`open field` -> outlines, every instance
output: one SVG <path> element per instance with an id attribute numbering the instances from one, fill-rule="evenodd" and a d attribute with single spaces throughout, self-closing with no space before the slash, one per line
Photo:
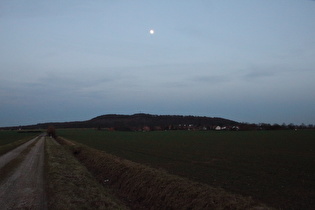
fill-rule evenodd
<path id="1" fill-rule="evenodd" d="M 189 132 L 185 131 L 151 132 L 110 132 L 91 130 L 76 130 L 57 130 L 59 135 L 124 158 L 165 170 L 171 173 L 186 177 L 196 181 L 208 184 L 215 187 L 221 187 L 231 192 L 247 196 L 251 196 L 255 199 L 277 208 L 288 209 L 312 209 L 315 204 L 315 131 L 287 131 L 235 132 Z"/>
<path id="2" fill-rule="evenodd" d="M 31 132 L 19 133 L 21 132 L 13 131 L 0 131 L 0 156 L 17 147 L 32 139 L 33 138 L 38 135 Z"/>
<path id="3" fill-rule="evenodd" d="M 73 154 L 106 189 L 110 188 L 113 194 L 119 197 L 131 209 L 199 209 L 211 209 L 242 210 L 249 209 L 269 210 L 273 209 L 264 204 L 256 201 L 251 198 L 227 192 L 221 188 L 217 188 L 189 180 L 189 179 L 170 174 L 163 170 L 156 169 L 118 157 L 96 149 L 75 142 L 75 144 L 69 141 L 59 137 L 57 141 L 72 151 Z"/>
<path id="4" fill-rule="evenodd" d="M 30 138 L 35 136 L 38 135 L 38 134 L 30 132 L 26 132 L 10 131 L 0 131 L 0 146 L 7 144 L 13 143 L 15 141 L 22 140 L 20 139 Z"/>

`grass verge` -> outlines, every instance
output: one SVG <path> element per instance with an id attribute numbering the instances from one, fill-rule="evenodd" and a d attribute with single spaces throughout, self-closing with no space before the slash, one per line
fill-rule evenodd
<path id="1" fill-rule="evenodd" d="M 8 178 L 25 158 L 26 156 L 30 151 L 34 145 L 38 142 L 39 138 L 31 144 L 26 147 L 17 157 L 9 162 L 1 168 L 0 173 L 0 183 L 1 183 Z"/>
<path id="2" fill-rule="evenodd" d="M 81 145 L 67 145 L 72 149 L 73 153 L 78 160 L 83 163 L 94 176 L 104 185 L 113 188 L 118 195 L 125 200 L 132 209 L 243 209 L 271 209 L 266 206 L 255 201 L 251 198 L 229 193 L 220 188 L 215 188 L 208 185 L 191 181 L 191 180 L 170 174 L 162 170 L 158 170 L 108 154 L 104 152 Z M 68 142 L 59 138 L 60 143 L 67 144 Z"/>
<path id="3" fill-rule="evenodd" d="M 46 137 L 45 141 L 46 169 L 45 169 L 47 184 L 48 203 L 49 209 L 60 209 L 58 210 L 67 209 L 127 209 L 120 201 L 112 196 L 106 189 L 101 186 L 82 164 L 81 164 L 64 148 L 61 145 L 54 143 L 52 139 Z"/>

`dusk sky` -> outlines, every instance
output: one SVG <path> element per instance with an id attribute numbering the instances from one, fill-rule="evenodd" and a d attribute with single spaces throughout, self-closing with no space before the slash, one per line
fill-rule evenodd
<path id="1" fill-rule="evenodd" d="M 44 122 L 59 122 L 81 120 L 87 120 L 102 114 L 130 114 L 139 113 L 222 117 L 240 122 L 261 123 L 274 123 L 315 124 L 315 1 L 309 0 L 167 0 L 56 0 L 52 1 L 34 0 L 0 0 L 0 126 L 8 126 L 34 124 Z M 156 33 L 149 33 L 152 28 Z"/>

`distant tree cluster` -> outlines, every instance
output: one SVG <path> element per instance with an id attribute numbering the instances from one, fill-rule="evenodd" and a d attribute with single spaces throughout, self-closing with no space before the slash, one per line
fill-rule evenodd
<path id="1" fill-rule="evenodd" d="M 306 129 L 315 129 L 315 125 L 312 124 L 306 125 L 303 123 L 300 125 L 296 125 L 292 123 L 288 124 L 282 123 L 284 124 L 274 124 L 262 123 L 256 124 L 246 123 L 242 123 L 240 127 L 241 127 L 242 130 L 289 130 Z"/>
<path id="2" fill-rule="evenodd" d="M 56 130 L 54 126 L 50 125 L 47 129 L 47 135 L 53 138 L 56 138 L 57 137 Z"/>
<path id="3" fill-rule="evenodd" d="M 144 131 L 144 132 L 148 131 L 177 130 L 200 131 L 214 130 L 219 131 L 217 130 L 224 131 L 222 130 L 231 131 L 235 131 L 258 130 L 292 130 L 311 129 L 315 129 L 315 126 L 311 124 L 309 125 L 302 124 L 300 125 L 288 124 L 288 125 L 284 123 L 280 125 L 281 124 L 275 124 L 261 123 L 257 124 L 251 123 L 240 123 L 237 125 L 221 125 L 223 124 L 212 126 L 214 125 L 205 125 L 197 124 L 199 125 L 189 124 L 170 124 L 167 126 L 152 126 L 148 125 L 140 126 L 118 126 L 101 128 L 101 125 L 96 128 L 97 130 L 118 131 Z"/>

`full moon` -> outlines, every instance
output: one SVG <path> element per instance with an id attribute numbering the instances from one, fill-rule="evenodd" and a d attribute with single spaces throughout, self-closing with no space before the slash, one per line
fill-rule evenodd
<path id="1" fill-rule="evenodd" d="M 149 32 L 151 35 L 155 33 L 155 32 L 152 28 Z"/>

